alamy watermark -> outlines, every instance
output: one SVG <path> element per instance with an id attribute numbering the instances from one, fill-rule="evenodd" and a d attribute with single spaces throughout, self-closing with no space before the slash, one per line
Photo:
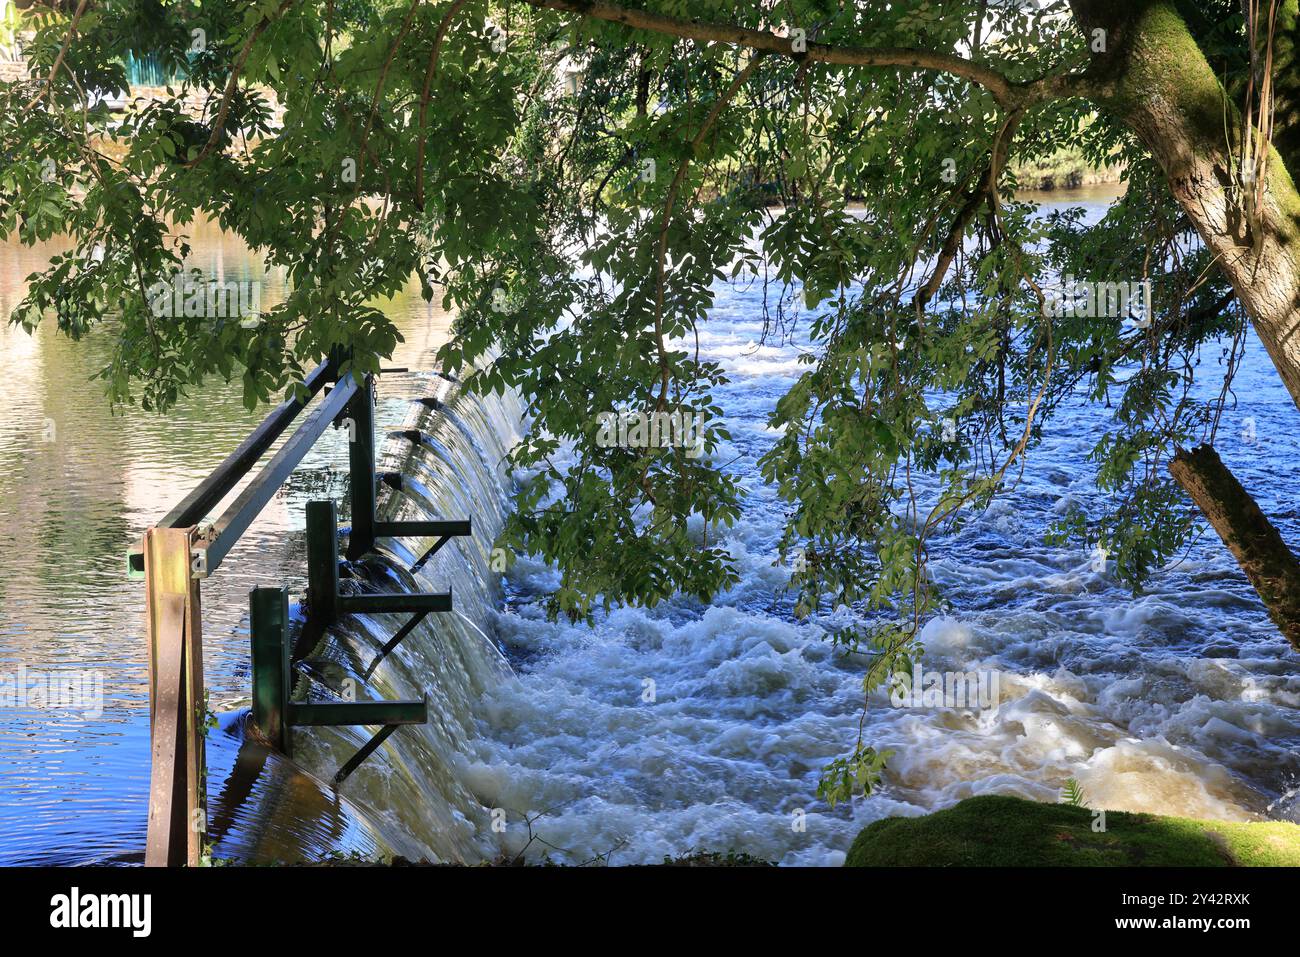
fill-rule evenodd
<path id="1" fill-rule="evenodd" d="M 996 707 L 999 702 L 999 672 L 993 671 L 944 672 L 927 671 L 917 664 L 911 673 L 895 672 L 891 683 L 890 702 L 896 708 L 934 708 L 986 710 Z"/>
<path id="2" fill-rule="evenodd" d="M 136 938 L 149 937 L 151 932 L 151 915 L 152 899 L 150 894 L 83 893 L 74 885 L 67 894 L 55 894 L 50 900 L 51 911 L 49 921 L 51 927 L 57 929 L 93 928 L 97 929 L 112 928 L 129 929 Z"/>
<path id="3" fill-rule="evenodd" d="M 704 452 L 704 416 L 688 408 L 671 411 L 637 412 L 605 412 L 598 415 L 597 445 L 602 448 L 620 447 L 625 448 L 685 448 L 687 458 L 700 458 Z"/>
<path id="4" fill-rule="evenodd" d="M 78 712 L 87 721 L 102 716 L 104 700 L 104 682 L 102 673 L 87 671 L 48 672 L 28 671 L 25 665 L 19 665 L 17 671 L 12 673 L 0 673 L 0 709 L 34 709 Z"/>
<path id="5" fill-rule="evenodd" d="M 178 271 L 170 279 L 157 282 L 148 289 L 149 304 L 153 315 L 158 318 L 238 318 L 242 327 L 250 328 L 259 324 L 261 309 L 261 281 L 245 281 L 216 279 L 208 280 L 198 279 L 187 273 Z"/>
<path id="6" fill-rule="evenodd" d="M 1044 314 L 1053 317 L 1070 316 L 1088 318 L 1109 318 L 1132 319 L 1142 329 L 1150 325 L 1152 314 L 1152 289 L 1150 280 L 1097 281 L 1076 279 L 1068 273 L 1060 284 L 1044 287 Z"/>

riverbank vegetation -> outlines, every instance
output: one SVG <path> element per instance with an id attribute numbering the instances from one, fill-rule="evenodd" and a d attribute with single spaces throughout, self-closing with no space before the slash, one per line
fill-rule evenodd
<path id="1" fill-rule="evenodd" d="M 1123 182 L 1124 168 L 1118 164 L 1095 166 L 1077 149 L 1063 147 L 1044 158 L 1026 160 L 1013 166 L 1012 170 L 1019 188 L 1025 190 L 1046 192 L 1098 185 L 1114 185 Z"/>

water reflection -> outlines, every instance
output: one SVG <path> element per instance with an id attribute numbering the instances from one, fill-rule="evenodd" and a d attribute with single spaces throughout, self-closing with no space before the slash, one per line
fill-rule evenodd
<path id="1" fill-rule="evenodd" d="M 108 362 L 111 340 L 105 329 L 72 343 L 48 322 L 33 335 L 7 325 L 0 327 L 0 357 L 7 375 L 7 415 L 0 434 L 0 676 L 25 668 L 54 674 L 90 670 L 104 677 L 104 712 L 96 721 L 42 709 L 0 709 L 0 864 L 105 862 L 135 859 L 143 845 L 149 772 L 146 667 L 142 587 L 125 579 L 126 548 L 224 458 L 268 410 L 244 411 L 239 385 L 210 380 L 165 417 L 108 407 L 101 384 L 90 377 Z M 326 488 L 340 490 L 346 471 L 346 437 L 332 431 L 317 445 L 298 473 L 253 525 L 217 575 L 204 585 L 205 673 L 215 711 L 227 710 L 246 698 L 248 682 L 247 592 L 252 586 L 283 582 L 300 591 L 303 583 L 303 504 Z M 434 304 L 426 304 L 414 282 L 399 297 L 381 305 L 404 337 L 392 365 L 427 369 L 448 328 L 449 316 Z M 189 228 L 194 252 L 190 264 L 224 279 L 263 278 L 262 305 L 268 307 L 284 296 L 283 276 L 274 270 L 263 276 L 259 258 L 209 224 Z M 53 244 L 28 247 L 0 243 L 0 314 L 7 316 L 24 294 L 25 280 L 64 247 Z M 411 397 L 427 394 L 422 376 L 393 373 L 382 378 L 378 416 L 381 428 L 403 421 Z M 225 756 L 215 734 L 210 754 L 215 780 Z"/>

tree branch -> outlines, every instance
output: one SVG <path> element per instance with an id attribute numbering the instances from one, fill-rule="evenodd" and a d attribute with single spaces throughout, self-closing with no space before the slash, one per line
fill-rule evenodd
<path id="1" fill-rule="evenodd" d="M 26 105 L 23 112 L 30 111 L 43 96 L 52 91 L 54 81 L 64 61 L 71 43 L 78 30 L 80 21 L 88 5 L 88 0 L 80 0 L 69 28 L 47 78 L 40 91 Z"/>
<path id="2" fill-rule="evenodd" d="M 986 200 L 994 198 L 997 183 L 1007 160 L 1013 138 L 1023 114 L 1015 111 L 1006 120 L 995 136 L 991 149 L 990 161 L 974 190 L 958 213 L 944 241 L 932 275 L 917 293 L 914 304 L 917 310 L 919 322 L 926 307 L 937 293 L 961 245 L 966 229 L 979 206 Z"/>
<path id="3" fill-rule="evenodd" d="M 805 52 L 795 52 L 791 38 L 774 33 L 738 26 L 686 20 L 642 10 L 630 9 L 600 0 L 523 0 L 534 7 L 579 14 L 583 16 L 686 39 L 724 43 L 788 57 L 844 66 L 891 66 L 915 70 L 931 70 L 949 73 L 965 78 L 985 88 L 1005 107 L 1017 106 L 1031 85 L 1014 84 L 996 70 L 955 55 L 908 48 L 856 48 L 836 46 L 807 40 Z"/>
<path id="4" fill-rule="evenodd" d="M 436 72 L 443 43 L 453 21 L 467 0 L 455 0 L 442 19 L 437 30 L 424 77 L 417 128 L 418 132 L 415 195 L 415 204 L 417 209 L 424 210 L 424 164 L 428 134 L 425 127 L 430 99 L 432 82 Z"/>
<path id="5" fill-rule="evenodd" d="M 382 66 L 372 98 L 366 125 L 361 138 L 360 149 L 363 163 L 366 156 L 366 146 L 376 118 L 384 87 L 393 62 L 410 28 L 414 15 L 422 0 L 412 0 L 396 37 Z M 361 176 L 357 175 L 357 188 L 360 189 Z"/>
<path id="6" fill-rule="evenodd" d="M 1264 603 L 1273 621 L 1296 649 L 1300 651 L 1300 563 L 1254 500 L 1222 462 L 1213 446 L 1203 445 L 1191 451 L 1179 450 L 1168 466 L 1170 472 L 1208 520 L 1235 558 Z"/>
<path id="7" fill-rule="evenodd" d="M 220 142 L 239 77 L 251 52 L 253 45 L 273 20 L 282 16 L 295 0 L 283 0 L 272 17 L 263 17 L 247 37 L 227 82 L 209 139 L 195 159 L 185 164 L 187 168 L 193 168 L 203 161 Z"/>

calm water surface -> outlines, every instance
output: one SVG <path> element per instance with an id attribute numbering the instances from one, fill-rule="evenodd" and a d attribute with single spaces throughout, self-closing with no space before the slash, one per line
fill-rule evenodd
<path id="1" fill-rule="evenodd" d="M 112 412 L 93 373 L 106 363 L 110 344 L 103 334 L 72 343 L 47 322 L 32 336 L 18 328 L 0 327 L 0 351 L 9 379 L 9 410 L 0 442 L 0 674 L 75 674 L 88 671 L 103 677 L 104 709 L 97 719 L 40 708 L 0 710 L 0 864 L 135 860 L 141 856 L 148 785 L 147 653 L 143 635 L 143 586 L 125 579 L 126 548 L 211 471 L 268 412 L 245 412 L 238 381 L 229 386 L 214 379 L 165 418 L 133 410 Z M 247 592 L 251 587 L 282 582 L 301 591 L 303 572 L 302 506 L 324 488 L 342 489 L 346 474 L 346 443 L 331 429 L 203 589 L 205 674 L 214 710 L 222 711 L 248 700 Z M 406 339 L 390 365 L 427 370 L 447 328 L 449 318 L 412 288 L 385 308 Z M 260 264 L 244 247 L 213 229 L 195 229 L 191 264 L 227 279 L 261 278 Z M 55 248 L 0 244 L 0 313 L 6 316 L 23 294 L 25 277 L 42 268 Z M 425 394 L 421 376 L 391 373 L 380 384 L 380 428 L 405 416 L 408 397 Z M 264 278 L 263 307 L 283 296 L 275 274 Z"/>

